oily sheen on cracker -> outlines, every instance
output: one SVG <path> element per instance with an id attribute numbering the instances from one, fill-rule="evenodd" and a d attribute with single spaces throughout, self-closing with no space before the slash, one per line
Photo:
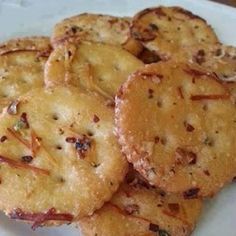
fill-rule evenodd
<path id="1" fill-rule="evenodd" d="M 6 106 L 19 96 L 27 92 L 32 88 L 37 87 L 42 87 L 44 83 L 43 76 L 44 70 L 44 66 L 48 57 L 50 53 L 51 49 L 49 38 L 45 37 L 30 37 L 24 38 L 10 40 L 0 45 L 0 112 Z"/>
<path id="2" fill-rule="evenodd" d="M 143 66 L 142 62 L 131 54 L 121 48 L 115 46 L 98 43 L 84 42 L 77 44 L 73 44 L 69 43 L 64 45 L 61 45 L 54 50 L 50 56 L 45 68 L 45 82 L 48 87 L 59 84 L 71 84 L 75 86 L 83 86 L 84 88 L 98 93 L 109 99 L 113 99 L 117 91 L 121 85 L 128 77 L 128 76 L 139 68 Z"/>
<path id="3" fill-rule="evenodd" d="M 84 41 L 99 42 L 112 45 L 118 46 L 122 46 L 133 54 L 137 55 L 142 49 L 142 45 L 137 41 L 130 37 L 130 18 L 126 17 L 119 17 L 107 15 L 99 14 L 84 13 L 63 20 L 55 25 L 53 31 L 51 38 L 52 46 L 56 47 L 66 41 Z"/>
<path id="4" fill-rule="evenodd" d="M 32 222 L 34 228 L 45 224 L 49 225 L 75 221 L 79 218 L 92 214 L 95 209 L 100 208 L 105 201 L 109 200 L 126 174 L 127 163 L 121 153 L 113 132 L 113 109 L 106 106 L 102 97 L 88 93 L 77 88 L 63 87 L 59 86 L 49 90 L 38 88 L 16 100 L 16 113 L 12 114 L 5 110 L 1 116 L 0 131 L 1 136 L 0 149 L 0 174 L 1 178 L 0 193 L 0 209 L 12 218 Z"/>
<path id="5" fill-rule="evenodd" d="M 133 17 L 131 27 L 131 33 L 132 37 L 142 43 L 145 47 L 151 51 L 155 51 L 158 56 L 165 60 L 170 58 L 174 54 L 182 51 L 185 46 L 192 46 L 201 43 L 213 44 L 218 42 L 218 39 L 215 33 L 211 27 L 205 20 L 198 16 L 182 8 L 178 7 L 169 7 L 159 6 L 161 7 L 149 8 L 145 9 L 139 12 Z"/>
<path id="6" fill-rule="evenodd" d="M 201 212 L 202 204 L 202 200 L 197 199 L 185 200 L 182 196 L 174 195 L 170 195 L 156 188 L 152 187 L 139 176 L 132 171 L 128 173 L 125 181 L 121 186 L 118 191 L 109 202 L 105 204 L 102 208 L 98 210 L 91 216 L 83 218 L 78 222 L 84 236 L 96 236 L 115 235 L 120 236 L 127 235 L 152 236 L 156 235 L 163 236 L 186 236 L 190 235 L 194 228 Z"/>
<path id="7" fill-rule="evenodd" d="M 116 119 L 117 133 L 122 149 L 129 161 L 133 163 L 135 168 L 153 185 L 158 186 L 167 192 L 179 192 L 186 198 L 208 197 L 214 195 L 228 182 L 234 177 L 236 169 L 235 151 L 236 135 L 236 119 L 235 106 L 231 99 L 231 95 L 227 87 L 212 73 L 201 67 L 170 61 L 149 65 L 133 74 L 123 86 L 116 98 Z"/>

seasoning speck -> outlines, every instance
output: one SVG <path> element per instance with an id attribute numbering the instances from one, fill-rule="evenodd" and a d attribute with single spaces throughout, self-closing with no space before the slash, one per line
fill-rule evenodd
<path id="1" fill-rule="evenodd" d="M 198 194 L 200 190 L 199 188 L 192 188 L 188 190 L 183 193 L 183 197 L 186 199 L 192 199 L 197 198 Z"/>
<path id="2" fill-rule="evenodd" d="M 94 113 L 93 121 L 94 123 L 98 123 L 100 120 L 100 118 L 95 114 Z"/>
<path id="3" fill-rule="evenodd" d="M 149 99 L 153 98 L 153 96 L 154 90 L 152 89 L 148 89 L 148 97 Z"/>
<path id="4" fill-rule="evenodd" d="M 159 226 L 155 224 L 151 223 L 150 222 L 149 229 L 150 231 L 155 232 L 159 232 Z"/>
<path id="5" fill-rule="evenodd" d="M 0 139 L 1 144 L 2 143 L 7 140 L 7 136 L 3 135 L 5 136 L 2 136 Z"/>
<path id="6" fill-rule="evenodd" d="M 22 156 L 21 158 L 22 162 L 26 163 L 30 163 L 33 159 L 33 157 L 29 155 L 25 155 L 27 156 Z"/>
<path id="7" fill-rule="evenodd" d="M 74 137 L 66 137 L 65 141 L 69 143 L 75 143 L 76 142 L 76 138 Z"/>

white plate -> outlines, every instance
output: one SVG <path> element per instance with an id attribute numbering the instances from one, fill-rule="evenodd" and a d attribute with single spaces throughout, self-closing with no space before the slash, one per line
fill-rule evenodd
<path id="1" fill-rule="evenodd" d="M 60 20 L 66 17 L 83 12 L 97 12 L 118 15 L 131 15 L 140 9 L 161 4 L 164 5 L 179 5 L 184 7 L 203 17 L 213 26 L 219 37 L 224 43 L 231 44 L 236 46 L 236 9 L 217 4 L 203 0 L 112 0 L 41 0 L 0 0 L 0 41 L 13 37 L 27 35 L 49 35 L 54 24 Z M 207 203 L 201 219 L 193 236 L 236 236 L 236 184 L 232 184 L 224 189 L 219 195 Z M 62 236 L 66 235 L 71 236 L 79 236 L 79 230 L 71 226 L 64 226 L 56 228 L 37 229 L 35 232 L 31 230 L 29 225 L 7 219 L 4 215 L 0 215 L 0 236 Z"/>

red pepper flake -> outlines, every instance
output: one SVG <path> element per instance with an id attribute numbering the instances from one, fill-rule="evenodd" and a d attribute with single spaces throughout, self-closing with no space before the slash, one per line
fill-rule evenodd
<path id="1" fill-rule="evenodd" d="M 100 121 L 99 117 L 95 114 L 94 113 L 93 121 L 94 123 L 98 123 Z"/>
<path id="2" fill-rule="evenodd" d="M 114 108 L 115 107 L 115 103 L 114 100 L 110 100 L 110 99 L 106 101 L 105 104 L 106 106 L 110 108 Z"/>
<path id="3" fill-rule="evenodd" d="M 205 62 L 205 51 L 202 49 L 200 49 L 194 57 L 193 56 L 194 61 L 200 65 Z"/>
<path id="4" fill-rule="evenodd" d="M 7 140 L 7 136 L 3 135 L 0 139 L 1 144 L 2 143 L 6 141 Z"/>
<path id="5" fill-rule="evenodd" d="M 175 157 L 177 164 L 187 165 L 191 165 L 196 164 L 197 160 L 197 156 L 194 152 L 185 150 L 185 149 L 178 147 L 175 152 Z"/>
<path id="6" fill-rule="evenodd" d="M 85 155 L 87 151 L 91 148 L 91 140 L 85 135 L 84 134 L 82 138 L 78 138 L 75 144 L 75 147 L 77 152 L 82 159 L 85 158 Z"/>
<path id="7" fill-rule="evenodd" d="M 219 48 L 215 51 L 215 56 L 221 56 L 222 54 L 222 50 L 223 49 Z"/>
<path id="8" fill-rule="evenodd" d="M 126 177 L 125 181 L 128 185 L 136 187 L 140 187 L 140 186 L 147 189 L 151 189 L 149 188 L 151 187 L 144 178 L 135 172 L 129 172 L 127 176 Z"/>
<path id="9" fill-rule="evenodd" d="M 200 100 L 213 100 L 224 99 L 228 99 L 230 98 L 229 94 L 213 94 L 209 95 L 191 95 L 191 100 L 195 101 Z"/>
<path id="10" fill-rule="evenodd" d="M 183 99 L 184 99 L 182 88 L 183 87 L 178 87 L 177 90 L 180 98 Z"/>
<path id="11" fill-rule="evenodd" d="M 166 145 L 167 141 L 168 140 L 164 137 L 163 136 L 160 140 L 160 141 L 162 145 Z"/>
<path id="12" fill-rule="evenodd" d="M 210 172 L 207 170 L 205 170 L 203 171 L 205 175 L 210 176 Z"/>
<path id="13" fill-rule="evenodd" d="M 71 57 L 72 56 L 72 52 L 69 50 L 66 52 L 68 53 L 68 57 Z"/>
<path id="14" fill-rule="evenodd" d="M 18 111 L 18 106 L 20 102 L 21 101 L 16 100 L 16 101 L 11 102 L 7 109 L 7 113 L 11 115 L 16 115 Z"/>
<path id="15" fill-rule="evenodd" d="M 126 213 L 130 215 L 134 213 L 139 213 L 139 206 L 136 204 L 131 204 L 126 206 L 125 205 L 125 209 Z"/>
<path id="16" fill-rule="evenodd" d="M 74 137 L 67 137 L 65 140 L 66 142 L 71 143 L 75 143 L 76 142 L 76 138 Z"/>
<path id="17" fill-rule="evenodd" d="M 149 225 L 149 230 L 153 232 L 159 232 L 159 226 L 155 224 L 151 223 Z"/>
<path id="18" fill-rule="evenodd" d="M 153 98 L 153 96 L 154 90 L 152 89 L 148 89 L 148 97 L 149 99 Z"/>
<path id="19" fill-rule="evenodd" d="M 30 127 L 28 121 L 27 117 L 27 113 L 23 112 L 21 115 L 20 120 L 22 122 L 26 125 L 25 126 L 26 129 Z"/>
<path id="20" fill-rule="evenodd" d="M 74 25 L 74 27 L 73 25 L 70 29 L 73 34 L 76 34 L 78 29 L 80 29 L 80 31 L 81 31 L 80 27 Z"/>
<path id="21" fill-rule="evenodd" d="M 183 193 L 183 197 L 186 199 L 193 199 L 198 197 L 198 194 L 200 190 L 199 188 L 192 188 L 184 192 Z"/>
<path id="22" fill-rule="evenodd" d="M 161 189 L 159 193 L 161 197 L 165 197 L 166 196 L 166 192 L 165 192 L 162 190 Z"/>
<path id="23" fill-rule="evenodd" d="M 24 156 L 21 157 L 23 163 L 28 163 L 32 162 L 33 158 L 32 156 L 28 155 Z"/>
<path id="24" fill-rule="evenodd" d="M 184 124 L 185 127 L 187 132 L 193 132 L 195 128 L 190 124 L 185 121 Z"/>
<path id="25" fill-rule="evenodd" d="M 0 162 L 5 163 L 14 168 L 21 168 L 30 170 L 38 174 L 50 175 L 50 172 L 47 170 L 46 170 L 36 167 L 20 162 L 1 155 L 0 156 Z"/>
<path id="26" fill-rule="evenodd" d="M 180 209 L 180 207 L 178 203 L 170 203 L 169 202 L 168 207 L 172 213 L 177 214 L 179 213 Z"/>
<path id="27" fill-rule="evenodd" d="M 49 209 L 46 213 L 26 213 L 19 208 L 17 208 L 17 209 L 10 213 L 9 216 L 11 219 L 15 219 L 20 220 L 29 221 L 33 222 L 32 229 L 34 230 L 39 227 L 44 225 L 45 222 L 53 220 L 58 221 L 65 221 L 70 222 L 73 220 L 74 216 L 70 214 L 66 213 L 56 213 L 56 209 L 54 208 Z"/>
<path id="28" fill-rule="evenodd" d="M 159 136 L 156 136 L 154 139 L 155 144 L 158 144 L 160 140 Z"/>

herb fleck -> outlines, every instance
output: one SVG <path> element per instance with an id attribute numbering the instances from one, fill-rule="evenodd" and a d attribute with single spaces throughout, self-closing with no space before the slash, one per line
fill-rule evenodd
<path id="1" fill-rule="evenodd" d="M 82 138 L 78 138 L 75 144 L 75 149 L 76 147 L 77 152 L 82 160 L 85 156 L 85 153 L 90 149 L 91 145 L 91 140 L 85 135 L 84 134 Z"/>
<path id="2" fill-rule="evenodd" d="M 159 232 L 159 236 L 172 236 L 165 230 L 161 230 L 160 228 Z"/>
<path id="3" fill-rule="evenodd" d="M 208 137 L 206 139 L 205 137 L 204 144 L 208 146 L 213 146 L 214 143 L 212 139 Z"/>

